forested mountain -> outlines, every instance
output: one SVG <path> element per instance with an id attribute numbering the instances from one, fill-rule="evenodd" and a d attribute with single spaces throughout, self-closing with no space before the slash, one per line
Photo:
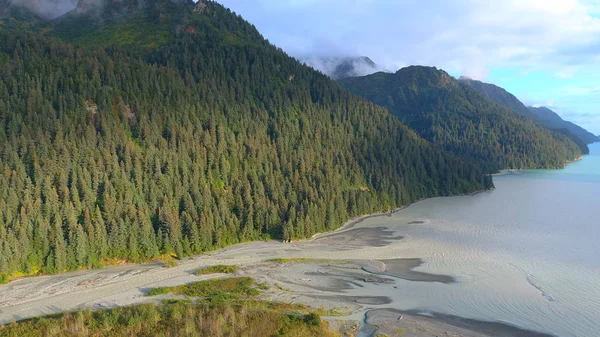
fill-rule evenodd
<path id="1" fill-rule="evenodd" d="M 577 158 L 583 153 L 576 144 L 563 134 L 546 129 L 531 118 L 519 115 L 513 111 L 491 101 L 470 86 L 456 80 L 443 71 L 432 67 L 412 66 L 398 70 L 395 74 L 377 73 L 369 76 L 339 80 L 340 84 L 350 91 L 388 109 L 422 136 L 433 143 L 466 159 L 473 159 L 489 173 L 506 168 L 555 168 L 564 166 L 567 161 Z"/>
<path id="2" fill-rule="evenodd" d="M 472 87 L 491 100 L 501 105 L 513 110 L 521 115 L 529 117 L 536 117 L 519 99 L 509 92 L 502 88 L 492 84 L 486 83 L 468 78 L 462 76 L 459 81 Z"/>
<path id="3" fill-rule="evenodd" d="M 265 238 L 299 238 L 338 227 L 350 217 L 403 205 L 424 197 L 465 193 L 491 187 L 491 180 L 482 170 L 430 145 L 383 108 L 345 92 L 335 82 L 290 57 L 264 40 L 255 28 L 220 5 L 210 1 L 176 3 L 165 0 L 109 2 L 105 7 L 89 9 L 84 5 L 54 22 L 29 26 L 11 16 L 0 21 L 0 274 L 56 272 L 103 265 L 108 259 L 148 260 L 165 253 L 183 256 L 242 241 Z"/>
<path id="4" fill-rule="evenodd" d="M 557 129 L 565 129 L 578 137 L 587 144 L 595 143 L 600 141 L 600 138 L 590 132 L 579 126 L 571 122 L 563 120 L 557 113 L 545 107 L 529 107 L 530 111 L 545 125 L 550 128 Z"/>
<path id="5" fill-rule="evenodd" d="M 493 101 L 515 111 L 524 116 L 528 116 L 537 120 L 544 126 L 550 129 L 556 130 L 563 133 L 568 136 L 576 143 L 581 143 L 582 152 L 590 153 L 586 145 L 599 141 L 600 139 L 586 130 L 575 124 L 564 120 L 557 114 L 549 109 L 545 108 L 535 108 L 526 106 L 513 95 L 508 92 L 504 89 L 495 85 L 465 78 L 460 78 L 461 82 L 469 85 Z"/>

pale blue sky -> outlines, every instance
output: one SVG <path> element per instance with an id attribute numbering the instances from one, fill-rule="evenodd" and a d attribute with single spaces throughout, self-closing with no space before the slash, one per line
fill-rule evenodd
<path id="1" fill-rule="evenodd" d="M 315 56 L 369 56 L 385 69 L 392 70 L 411 64 L 433 65 L 443 69 L 455 76 L 465 75 L 504 87 L 527 104 L 549 106 L 564 118 L 575 122 L 595 133 L 600 135 L 600 0 L 379 0 L 217 0 L 254 24 L 273 43 L 299 58 Z"/>

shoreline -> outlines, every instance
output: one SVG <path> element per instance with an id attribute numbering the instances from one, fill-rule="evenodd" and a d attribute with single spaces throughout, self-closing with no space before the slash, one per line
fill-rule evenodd
<path id="1" fill-rule="evenodd" d="M 390 211 L 364 215 L 349 220 L 341 227 L 331 232 L 318 234 L 309 239 L 286 243 L 278 241 L 261 241 L 238 244 L 182 260 L 178 266 L 165 269 L 160 263 L 134 264 L 99 269 L 83 270 L 64 274 L 22 278 L 0 286 L 0 325 L 20 320 L 82 309 L 97 310 L 146 303 L 153 299 L 143 296 L 148 288 L 180 285 L 225 275 L 194 276 L 193 271 L 211 265 L 222 264 L 239 266 L 240 272 L 235 276 L 248 276 L 271 286 L 265 300 L 286 303 L 298 302 L 313 308 L 344 308 L 345 316 L 325 317 L 326 320 L 355 320 L 373 310 L 387 310 L 396 302 L 384 294 L 398 286 L 396 281 L 452 283 L 456 281 L 451 276 L 430 274 L 412 270 L 424 264 L 419 258 L 397 257 L 392 246 L 400 243 L 402 238 L 386 227 L 364 227 L 359 225 L 366 220 L 395 214 L 429 198 L 425 198 Z M 413 323 L 435 330 L 443 326 L 439 336 L 448 331 L 459 331 L 455 336 L 474 337 L 497 337 L 492 334 L 485 334 L 453 324 L 442 316 L 432 321 L 430 317 L 414 315 Z M 293 262 L 276 263 L 268 261 L 274 258 L 287 259 Z M 474 196 L 485 191 L 453 196 Z M 525 335 L 515 334 L 505 336 L 520 337 Z M 481 324 L 499 324 L 503 323 L 483 322 Z M 324 257 L 330 260 L 318 260 Z M 365 268 L 370 265 L 376 268 Z"/>
<path id="2" fill-rule="evenodd" d="M 141 265 L 127 265 L 95 270 L 83 270 L 65 274 L 21 279 L 0 287 L 0 325 L 41 316 L 87 309 L 98 310 L 130 306 L 145 303 L 160 303 L 160 299 L 144 296 L 150 288 L 179 285 L 226 276 L 222 274 L 196 276 L 193 271 L 210 265 L 225 264 L 238 266 L 238 272 L 231 276 L 253 277 L 257 282 L 270 286 L 261 296 L 263 300 L 284 303 L 296 303 L 338 314 L 322 317 L 329 322 L 334 332 L 342 332 L 342 322 L 352 322 L 351 326 L 369 329 L 373 324 L 362 318 L 381 312 L 394 312 L 395 300 L 387 295 L 404 282 L 434 282 L 449 285 L 455 281 L 451 276 L 430 274 L 413 270 L 422 265 L 423 260 L 414 258 L 394 258 L 394 253 L 383 259 L 381 252 L 393 252 L 393 243 L 398 238 L 392 230 L 356 226 L 366 217 L 360 217 L 351 221 L 352 227 L 317 238 L 291 244 L 279 242 L 256 242 L 236 245 L 208 254 L 184 260 L 178 267 L 166 268 L 157 263 Z M 411 313 L 411 326 L 422 328 L 435 334 L 418 334 L 414 337 L 429 337 L 447 335 L 464 337 L 500 337 L 495 334 L 484 334 L 469 326 L 461 326 L 446 317 L 430 317 Z M 408 329 L 404 325 L 398 326 L 392 320 L 383 328 Z M 477 321 L 483 327 L 494 327 L 501 323 Z M 508 337 L 530 336 L 517 333 L 502 335 Z M 404 314 L 403 324 L 408 322 L 408 314 Z M 383 214 L 371 214 L 370 218 L 387 215 Z M 281 262 L 269 261 L 280 256 Z M 324 256 L 331 260 L 320 260 Z M 489 331 L 500 331 L 496 328 Z"/>
<path id="3" fill-rule="evenodd" d="M 386 216 L 389 217 L 418 203 L 426 200 L 438 198 L 466 197 L 472 197 L 495 189 L 495 187 L 491 187 L 493 188 L 480 190 L 469 193 L 458 194 L 454 195 L 442 196 L 443 195 L 438 196 L 428 197 L 422 198 L 400 207 L 394 209 L 390 211 L 367 214 L 362 215 L 352 218 L 345 223 L 340 227 L 330 232 L 318 233 L 315 234 L 309 238 L 300 240 L 299 241 L 311 240 L 319 238 L 347 230 L 351 229 L 364 221 L 369 219 Z"/>
<path id="4" fill-rule="evenodd" d="M 578 157 L 572 160 L 567 160 L 561 167 L 553 168 L 528 169 L 518 169 L 512 168 L 506 169 L 502 169 L 495 173 L 491 174 L 492 177 L 497 176 L 514 175 L 518 175 L 525 174 L 530 171 L 549 170 L 562 170 L 566 168 L 570 164 L 578 162 L 584 159 L 584 157 L 588 156 L 591 154 L 586 154 Z"/>
<path id="5" fill-rule="evenodd" d="M 503 169 L 496 173 L 492 174 L 493 177 L 505 176 L 510 175 L 521 175 L 526 174 L 527 170 L 517 169 Z"/>

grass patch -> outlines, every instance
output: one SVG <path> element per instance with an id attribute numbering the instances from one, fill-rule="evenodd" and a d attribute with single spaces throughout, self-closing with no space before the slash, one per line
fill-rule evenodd
<path id="1" fill-rule="evenodd" d="M 26 336 L 30 337 L 59 336 L 81 337 L 88 336 L 208 336 L 220 337 L 249 336 L 308 337 L 331 337 L 340 336 L 327 329 L 328 325 L 315 312 L 302 315 L 280 312 L 267 307 L 250 304 L 218 305 L 203 303 L 197 304 L 178 301 L 165 304 L 147 304 L 130 307 L 98 311 L 83 311 L 49 316 L 13 323 L 0 327 L 0 336 Z"/>
<path id="2" fill-rule="evenodd" d="M 260 294 L 260 290 L 255 285 L 254 279 L 247 277 L 232 278 L 218 279 L 197 282 L 185 285 L 174 287 L 162 287 L 150 289 L 146 296 L 156 296 L 170 293 L 184 296 L 201 298 L 206 301 L 213 302 L 217 302 L 238 301 L 251 298 Z"/>
<path id="3" fill-rule="evenodd" d="M 195 271 L 195 275 L 200 275 L 215 274 L 220 273 L 227 274 L 231 274 L 237 272 L 238 268 L 236 266 L 230 265 L 214 265 L 216 266 L 211 266 Z"/>
<path id="4" fill-rule="evenodd" d="M 215 296 L 225 294 L 240 295 L 255 296 L 259 294 L 259 291 L 254 286 L 254 279 L 247 277 L 240 277 L 238 278 L 215 279 L 213 280 L 203 281 L 181 286 L 177 288 L 177 293 L 180 294 L 192 297 L 204 297 Z"/>
<path id="5" fill-rule="evenodd" d="M 347 316 L 352 314 L 352 309 L 347 307 L 341 308 L 335 308 L 327 309 L 323 308 L 315 309 L 305 305 L 296 303 L 273 302 L 265 301 L 258 301 L 254 302 L 254 306 L 260 306 L 264 307 L 281 312 L 294 313 L 292 314 L 303 315 L 311 313 L 314 313 L 320 316 Z"/>
<path id="6" fill-rule="evenodd" d="M 321 316 L 347 316 L 351 314 L 352 314 L 352 309 L 347 307 L 336 307 L 329 309 L 321 308 L 313 311 Z"/>
<path id="7" fill-rule="evenodd" d="M 145 295 L 148 296 L 156 296 L 171 293 L 176 291 L 176 287 L 159 287 L 157 288 L 151 288 L 147 294 Z"/>
<path id="8" fill-rule="evenodd" d="M 283 312 L 288 312 L 300 314 L 307 314 L 312 312 L 317 314 L 321 316 L 349 316 L 352 312 L 352 308 L 335 308 L 327 309 L 323 308 L 315 309 L 305 305 L 301 304 L 294 303 L 272 302 L 264 302 L 268 304 L 268 308 L 276 310 Z"/>
<path id="9" fill-rule="evenodd" d="M 166 305 L 181 304 L 191 304 L 192 302 L 191 300 L 187 299 L 184 300 L 180 299 L 164 299 L 166 300 L 162 300 L 161 303 Z"/>
<path id="10" fill-rule="evenodd" d="M 7 274 L 0 274 L 0 284 L 7 284 L 9 282 L 9 278 Z"/>

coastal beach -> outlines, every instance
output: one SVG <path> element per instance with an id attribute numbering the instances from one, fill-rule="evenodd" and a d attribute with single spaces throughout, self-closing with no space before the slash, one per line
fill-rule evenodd
<path id="1" fill-rule="evenodd" d="M 305 304 L 315 308 L 324 308 L 337 313 L 334 317 L 324 317 L 332 322 L 332 326 L 361 337 L 390 330 L 415 330 L 413 336 L 433 336 L 450 332 L 454 335 L 468 337 L 490 336 L 477 327 L 486 326 L 494 332 L 506 331 L 505 336 L 520 336 L 527 331 L 505 325 L 482 322 L 464 324 L 446 317 L 429 317 L 407 312 L 402 314 L 403 320 L 388 321 L 390 315 L 401 315 L 393 311 L 378 308 L 393 308 L 398 304 L 385 294 L 398 287 L 397 281 L 453 283 L 454 279 L 450 276 L 431 274 L 415 271 L 424 261 L 415 258 L 386 260 L 360 259 L 370 256 L 375 257 L 391 253 L 390 242 L 403 239 L 381 228 L 367 228 L 353 227 L 306 241 L 291 243 L 268 242 L 237 245 L 210 254 L 187 260 L 172 268 L 164 268 L 161 264 L 131 265 L 57 275 L 25 278 L 0 287 L 0 323 L 7 324 L 14 321 L 50 314 L 81 309 L 104 309 L 162 300 L 163 296 L 151 298 L 143 296 L 150 288 L 183 284 L 223 276 L 218 274 L 212 275 L 196 276 L 192 273 L 197 269 L 208 265 L 231 264 L 240 266 L 237 275 L 250 276 L 270 287 L 264 294 L 264 298 L 273 301 Z"/>
<path id="2" fill-rule="evenodd" d="M 454 277 L 416 271 L 425 262 L 418 258 L 406 258 L 382 259 L 396 256 L 393 245 L 403 241 L 403 237 L 384 227 L 361 227 L 362 220 L 378 221 L 389 217 L 385 214 L 352 220 L 344 228 L 332 233 L 320 235 L 310 240 L 291 243 L 269 242 L 259 242 L 237 245 L 213 253 L 182 261 L 177 267 L 165 268 L 159 263 L 143 265 L 129 265 L 50 276 L 24 278 L 0 287 L 0 323 L 5 324 L 19 320 L 50 314 L 81 309 L 104 309 L 143 303 L 163 299 L 143 296 L 150 288 L 177 285 L 222 276 L 216 275 L 194 276 L 193 271 L 207 265 L 230 264 L 239 266 L 238 275 L 252 277 L 270 286 L 263 298 L 274 301 L 305 304 L 315 308 L 323 308 L 337 312 L 337 316 L 327 317 L 334 327 L 350 326 L 361 336 L 367 336 L 377 332 L 400 329 L 416 329 L 420 332 L 414 336 L 431 336 L 450 332 L 458 336 L 490 336 L 477 327 L 488 326 L 494 333 L 505 331 L 507 336 L 520 336 L 525 331 L 507 325 L 482 322 L 466 325 L 444 317 L 428 317 L 410 313 L 401 314 L 406 319 L 387 322 L 391 313 L 384 308 L 397 308 L 396 300 L 386 295 L 394 289 L 399 289 L 398 281 L 450 284 L 455 282 Z"/>

